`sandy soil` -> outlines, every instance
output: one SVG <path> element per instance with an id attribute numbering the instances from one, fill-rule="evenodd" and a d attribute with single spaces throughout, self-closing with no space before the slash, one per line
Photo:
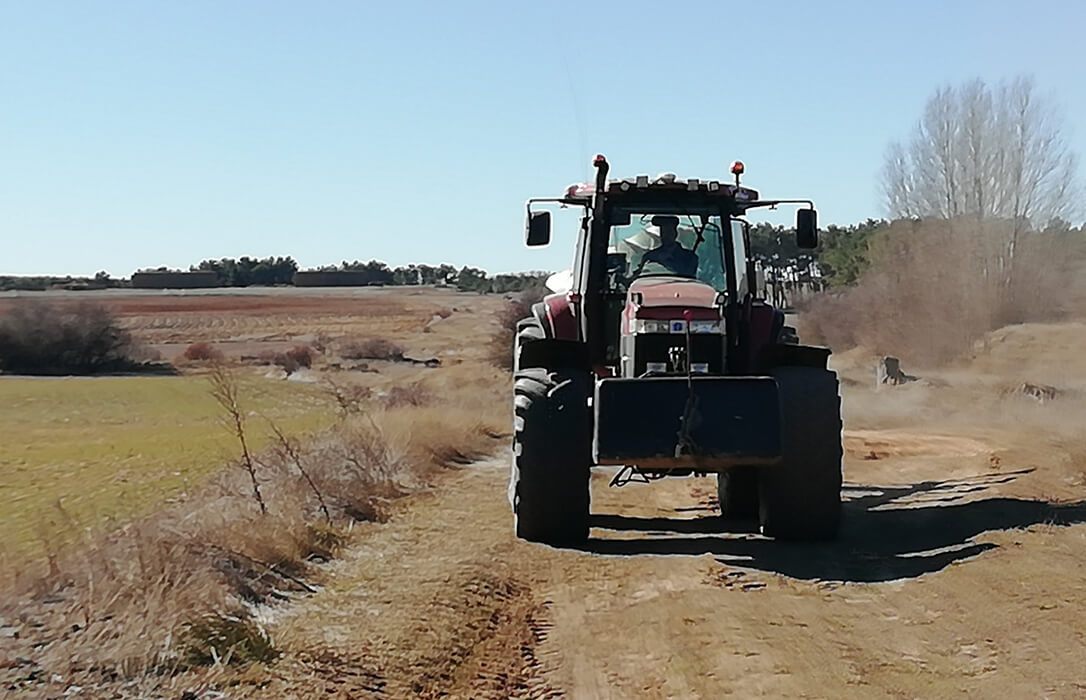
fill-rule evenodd
<path id="1" fill-rule="evenodd" d="M 713 478 L 697 477 L 610 489 L 606 471 L 593 475 L 593 535 L 584 550 L 557 550 L 514 540 L 505 492 L 508 468 L 505 456 L 450 474 L 436 490 L 404 500 L 390 523 L 373 529 L 347 558 L 335 565 L 330 587 L 273 618 L 270 629 L 287 653 L 279 664 L 248 677 L 238 691 L 253 697 L 671 698 L 762 697 L 1086 697 L 1086 472 L 1081 439 L 1069 418 L 1085 415 L 1072 385 L 1058 399 L 1044 404 L 1000 389 L 1051 365 L 1048 360 L 1019 355 L 1018 349 L 1069 333 L 1067 327 L 1025 327 L 1001 336 L 998 348 L 940 378 L 876 392 L 868 385 L 863 361 L 846 359 L 845 516 L 841 538 L 827 545 L 786 545 L 762 538 L 749 527 L 720 521 Z"/>

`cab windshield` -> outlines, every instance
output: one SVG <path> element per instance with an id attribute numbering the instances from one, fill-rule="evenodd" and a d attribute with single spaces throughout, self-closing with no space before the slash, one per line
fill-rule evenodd
<path id="1" fill-rule="evenodd" d="M 630 224 L 613 226 L 610 254 L 613 268 L 629 281 L 642 277 L 666 275 L 694 278 L 709 284 L 719 291 L 726 290 L 726 276 L 722 245 L 722 229 L 720 216 L 710 216 L 704 223 L 699 216 L 679 215 L 675 237 L 672 241 L 668 223 L 656 217 L 661 226 L 653 223 L 654 216 L 633 214 Z"/>

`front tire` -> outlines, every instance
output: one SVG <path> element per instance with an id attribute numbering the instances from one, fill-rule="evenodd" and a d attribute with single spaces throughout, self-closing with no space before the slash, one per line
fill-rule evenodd
<path id="1" fill-rule="evenodd" d="M 779 464 L 766 467 L 759 474 L 759 517 L 762 534 L 779 539 L 816 541 L 833 539 L 838 533 L 841 513 L 842 457 L 842 429 L 838 380 L 834 372 L 816 367 L 786 367 L 774 368 L 771 373 L 777 381 L 781 407 L 781 440 L 782 458 Z"/>
<path id="2" fill-rule="evenodd" d="M 528 317 L 519 321 L 517 325 L 517 331 L 514 339 L 513 356 L 513 366 L 514 372 L 519 371 L 520 367 L 520 360 L 521 348 L 527 343 L 545 339 L 545 333 L 539 322 L 533 317 Z"/>
<path id="3" fill-rule="evenodd" d="M 589 525 L 589 484 L 591 460 L 591 428 L 587 402 L 590 384 L 589 372 L 561 369 L 528 368 L 517 372 L 514 391 L 514 430 L 513 461 L 510 490 L 517 536 L 525 540 L 553 545 L 577 545 L 587 540 Z"/>

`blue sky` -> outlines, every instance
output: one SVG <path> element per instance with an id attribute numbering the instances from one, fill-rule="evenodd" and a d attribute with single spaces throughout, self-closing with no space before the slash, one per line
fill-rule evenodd
<path id="1" fill-rule="evenodd" d="M 0 0 L 0 273 L 109 273 L 126 276 L 140 266 L 185 267 L 206 257 L 292 255 L 305 267 L 353 259 L 477 265 L 493 271 L 564 268 L 572 254 L 568 229 L 542 252 L 522 246 L 524 199 L 552 195 L 587 175 L 592 153 L 606 153 L 616 176 L 672 171 L 684 176 L 725 178 L 729 162 L 739 157 L 748 165 L 744 182 L 768 196 L 815 198 L 822 223 L 851 223 L 882 214 L 876 180 L 886 144 L 907 134 L 929 94 L 940 84 L 1029 74 L 1061 103 L 1074 150 L 1086 155 L 1085 3 L 1077 2 L 603 2 L 213 2 L 65 2 Z"/>

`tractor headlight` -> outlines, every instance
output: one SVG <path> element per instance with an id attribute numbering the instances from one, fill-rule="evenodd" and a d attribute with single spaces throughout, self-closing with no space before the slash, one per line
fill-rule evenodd
<path id="1" fill-rule="evenodd" d="M 690 332 L 694 334 L 703 333 L 720 333 L 720 321 L 714 320 L 692 320 L 690 323 Z"/>
<path id="2" fill-rule="evenodd" d="M 665 320 L 635 319 L 631 321 L 631 332 L 635 334 L 642 333 L 669 333 L 669 323 Z"/>

